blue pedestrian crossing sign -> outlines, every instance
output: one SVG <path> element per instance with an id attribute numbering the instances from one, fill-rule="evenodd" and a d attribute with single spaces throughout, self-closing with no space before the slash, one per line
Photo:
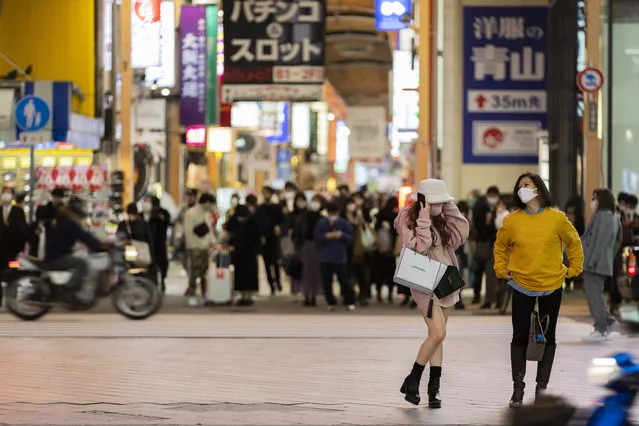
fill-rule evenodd
<path id="1" fill-rule="evenodd" d="M 18 126 L 22 131 L 31 132 L 36 132 L 41 130 L 46 127 L 49 122 L 51 115 L 51 111 L 49 106 L 45 100 L 39 97 L 29 95 L 21 98 L 18 102 L 15 109 L 16 122 Z"/>

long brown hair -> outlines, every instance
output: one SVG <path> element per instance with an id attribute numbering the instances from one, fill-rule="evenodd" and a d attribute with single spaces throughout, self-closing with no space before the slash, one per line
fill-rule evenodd
<path id="1" fill-rule="evenodd" d="M 441 214 L 436 216 L 431 216 L 431 230 L 433 245 L 437 244 L 438 235 L 441 239 L 441 245 L 446 246 L 450 243 L 451 236 L 447 228 L 445 219 Z M 412 230 L 416 229 L 417 225 L 417 220 L 421 206 L 419 202 L 415 202 L 408 210 L 408 228 Z"/>

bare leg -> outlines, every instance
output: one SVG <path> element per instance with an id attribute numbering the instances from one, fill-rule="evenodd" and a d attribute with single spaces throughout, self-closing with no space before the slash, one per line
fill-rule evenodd
<path id="1" fill-rule="evenodd" d="M 424 319 L 428 328 L 428 338 L 423 342 L 417 355 L 416 362 L 421 365 L 426 365 L 430 360 L 444 340 L 446 333 L 446 320 L 441 307 L 437 305 L 433 305 L 432 312 L 432 318 L 428 318 L 424 315 Z"/>
<path id="2" fill-rule="evenodd" d="M 432 357 L 430 358 L 429 363 L 431 367 L 442 367 L 443 359 L 443 343 L 441 343 L 436 350 Z M 448 317 L 452 308 L 445 308 L 443 307 L 441 308 L 444 319 L 445 324 L 447 324 Z"/>

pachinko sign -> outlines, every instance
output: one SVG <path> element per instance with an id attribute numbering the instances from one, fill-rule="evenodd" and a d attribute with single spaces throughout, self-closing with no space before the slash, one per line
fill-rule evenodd
<path id="1" fill-rule="evenodd" d="M 41 167 L 36 170 L 36 183 L 37 189 L 46 190 L 52 190 L 55 188 L 65 188 L 74 191 L 81 191 L 85 190 L 96 191 L 102 190 L 107 184 L 107 171 L 104 166 L 92 166 L 57 167 Z"/>

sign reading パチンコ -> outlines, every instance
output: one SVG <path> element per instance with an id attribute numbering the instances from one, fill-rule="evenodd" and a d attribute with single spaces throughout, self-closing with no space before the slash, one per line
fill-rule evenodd
<path id="1" fill-rule="evenodd" d="M 261 2 L 245 0 L 227 0 L 223 2 L 224 14 L 224 73 L 223 96 L 224 102 L 244 101 L 315 101 L 321 98 L 324 76 L 326 0 L 293 0 L 273 2 Z"/>

